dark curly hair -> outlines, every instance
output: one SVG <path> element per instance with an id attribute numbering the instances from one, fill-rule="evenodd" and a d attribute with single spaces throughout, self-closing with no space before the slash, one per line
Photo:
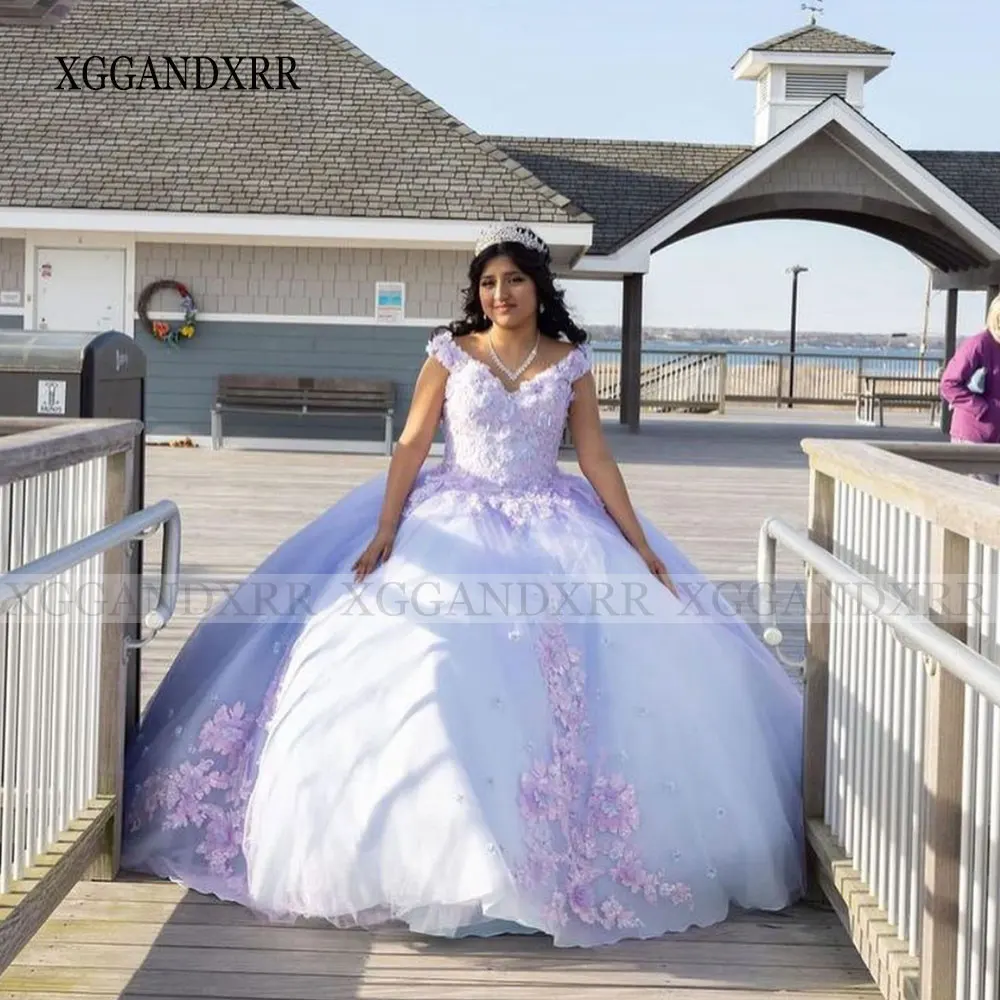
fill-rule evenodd
<path id="1" fill-rule="evenodd" d="M 540 334 L 559 341 L 562 335 L 573 344 L 583 344 L 587 339 L 587 334 L 570 316 L 564 301 L 565 292 L 555 287 L 553 276 L 545 256 L 517 242 L 502 242 L 490 246 L 472 260 L 468 274 L 469 286 L 463 292 L 463 316 L 447 326 L 455 337 L 488 330 L 491 324 L 481 308 L 479 286 L 483 271 L 488 262 L 500 256 L 509 257 L 519 269 L 531 279 L 535 287 L 540 309 L 537 321 Z"/>

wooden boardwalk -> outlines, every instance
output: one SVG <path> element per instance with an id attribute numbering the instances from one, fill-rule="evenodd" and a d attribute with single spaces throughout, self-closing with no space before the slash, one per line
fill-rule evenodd
<path id="1" fill-rule="evenodd" d="M 0 998 L 212 997 L 221 1000 L 363 1000 L 447 1000 L 457 998 L 627 1000 L 658 995 L 678 1000 L 747 1000 L 777 995 L 787 1000 L 880 997 L 872 980 L 830 907 L 817 900 L 775 915 L 736 914 L 724 925 L 650 942 L 632 942 L 593 951 L 553 949 L 545 936 L 456 941 L 430 940 L 398 931 L 338 931 L 319 925 L 269 926 L 242 909 L 189 893 L 171 884 L 125 877 L 113 883 L 80 883 L 0 980 Z M 938 440 L 934 431 L 917 422 L 876 431 L 855 428 L 844 414 L 761 410 L 719 416 L 651 419 L 638 439 L 609 424 L 610 436 L 635 502 L 715 580 L 750 581 L 755 575 L 757 530 L 766 515 L 777 515 L 802 528 L 806 520 L 807 470 L 798 442 L 805 435 Z M 183 521 L 183 572 L 241 576 L 281 542 L 361 481 L 385 468 L 386 459 L 374 456 L 273 453 L 149 448 L 147 504 L 168 496 L 180 505 Z M 179 615 L 144 653 L 144 700 L 149 695 L 198 617 L 192 612 Z M 800 578 L 801 567 L 784 558 L 778 570 L 789 582 Z M 158 567 L 158 544 L 147 545 L 147 563 L 154 580 Z"/>

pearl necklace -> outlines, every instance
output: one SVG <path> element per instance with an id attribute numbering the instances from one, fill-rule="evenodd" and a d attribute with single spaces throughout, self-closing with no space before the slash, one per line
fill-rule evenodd
<path id="1" fill-rule="evenodd" d="M 540 334 L 536 334 L 535 344 L 523 362 L 514 370 L 510 369 L 499 357 L 494 347 L 492 339 L 492 330 L 488 335 L 488 348 L 490 356 L 493 362 L 503 373 L 511 384 L 516 383 L 518 379 L 531 364 L 534 360 L 537 354 L 540 341 Z"/>

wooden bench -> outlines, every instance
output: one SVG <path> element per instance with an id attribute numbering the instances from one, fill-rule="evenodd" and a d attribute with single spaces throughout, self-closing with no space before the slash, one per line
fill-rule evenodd
<path id="1" fill-rule="evenodd" d="M 211 412 L 211 433 L 213 451 L 223 446 L 222 414 L 227 411 L 239 411 L 307 416 L 382 416 L 384 420 L 384 436 L 385 454 L 392 454 L 395 387 L 391 381 L 245 374 L 227 374 L 218 377 L 216 395 Z"/>

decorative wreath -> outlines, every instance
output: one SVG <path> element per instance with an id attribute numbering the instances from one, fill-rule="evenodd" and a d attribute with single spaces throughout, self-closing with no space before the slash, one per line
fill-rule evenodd
<path id="1" fill-rule="evenodd" d="M 144 288 L 139 298 L 137 309 L 140 321 L 147 331 L 156 338 L 172 346 L 183 340 L 189 340 L 194 337 L 197 312 L 193 298 L 188 288 L 182 283 L 172 279 L 161 279 L 152 282 Z M 161 290 L 173 290 L 180 296 L 185 315 L 183 320 L 175 326 L 163 321 L 150 321 L 148 314 L 148 306 L 153 296 Z"/>

